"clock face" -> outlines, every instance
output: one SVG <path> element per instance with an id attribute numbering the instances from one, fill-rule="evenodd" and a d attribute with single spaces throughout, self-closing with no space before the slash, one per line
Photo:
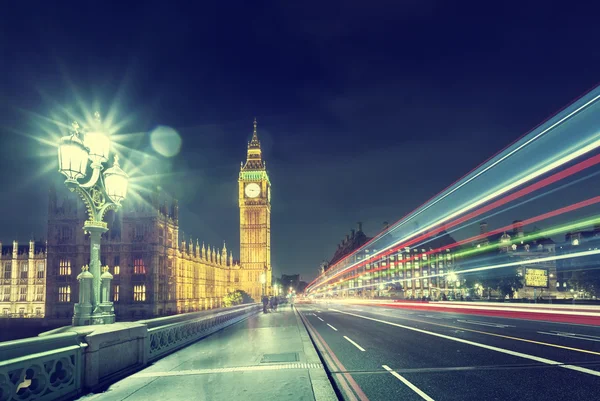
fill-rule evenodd
<path id="1" fill-rule="evenodd" d="M 246 185 L 245 189 L 245 193 L 247 197 L 251 198 L 255 198 L 260 195 L 261 190 L 259 185 L 255 183 L 251 183 Z"/>

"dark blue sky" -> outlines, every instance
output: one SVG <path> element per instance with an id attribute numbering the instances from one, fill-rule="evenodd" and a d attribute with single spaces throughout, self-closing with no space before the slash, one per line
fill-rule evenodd
<path id="1" fill-rule="evenodd" d="M 120 118 L 130 118 L 122 133 L 140 132 L 127 146 L 151 153 L 146 134 L 160 124 L 175 128 L 183 139 L 183 150 L 172 159 L 159 158 L 154 167 L 166 173 L 163 186 L 180 199 L 183 232 L 215 245 L 227 240 L 236 255 L 239 250 L 237 176 L 256 115 L 273 187 L 272 244 L 275 273 L 300 273 L 308 280 L 315 275 L 318 262 L 331 256 L 341 238 L 360 220 L 369 236 L 379 231 L 382 221 L 396 221 L 598 82 L 599 56 L 596 10 L 529 2 L 507 4 L 422 1 L 329 1 L 172 2 L 156 1 L 107 3 L 97 2 L 14 4 L 0 14 L 0 167 L 4 181 L 0 202 L 0 237 L 5 241 L 45 235 L 46 197 L 49 180 L 60 183 L 58 172 L 38 173 L 56 154 L 26 136 L 45 137 L 30 113 L 52 116 L 60 106 L 77 109 L 75 105 L 99 103 L 102 110 L 117 104 Z"/>

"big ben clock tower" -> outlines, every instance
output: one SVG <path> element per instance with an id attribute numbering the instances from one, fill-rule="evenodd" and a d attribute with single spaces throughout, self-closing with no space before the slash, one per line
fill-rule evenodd
<path id="1" fill-rule="evenodd" d="M 271 268 L 270 241 L 271 186 L 266 169 L 266 165 L 262 158 L 260 143 L 257 136 L 257 122 L 255 118 L 253 136 L 248 146 L 246 163 L 242 163 L 239 177 L 240 237 L 240 264 L 242 271 L 241 286 L 255 301 L 259 301 L 264 290 L 264 295 L 270 295 L 272 274 Z M 264 285 L 261 278 L 264 273 Z"/>

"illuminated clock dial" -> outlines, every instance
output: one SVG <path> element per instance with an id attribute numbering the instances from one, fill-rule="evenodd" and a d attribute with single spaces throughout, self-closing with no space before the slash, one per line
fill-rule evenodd
<path id="1" fill-rule="evenodd" d="M 261 191 L 260 186 L 255 183 L 251 183 L 246 185 L 245 189 L 245 193 L 247 197 L 251 198 L 255 198 L 259 196 Z"/>

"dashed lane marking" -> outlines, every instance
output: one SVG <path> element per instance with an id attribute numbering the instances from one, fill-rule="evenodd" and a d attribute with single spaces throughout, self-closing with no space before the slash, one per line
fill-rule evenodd
<path id="1" fill-rule="evenodd" d="M 421 390 L 405 378 L 393 370 L 388 366 L 386 365 L 382 365 L 383 368 L 389 372 L 395 377 L 405 384 L 422 398 L 425 400 L 430 401 L 434 401 L 434 400 Z"/>
<path id="2" fill-rule="evenodd" d="M 346 336 L 343 336 L 343 337 L 357 348 L 361 351 L 363 352 L 367 351 L 355 342 Z"/>
<path id="3" fill-rule="evenodd" d="M 449 340 L 506 354 L 543 363 L 581 372 L 600 377 L 600 371 L 593 370 L 573 365 L 564 364 L 553 360 L 493 346 L 488 345 L 460 338 L 449 336 L 444 334 L 438 333 L 403 325 L 396 323 L 343 311 L 335 310 L 337 312 L 389 325 Z M 518 339 L 518 338 L 499 335 L 485 332 L 480 333 L 513 339 Z M 540 343 L 535 341 L 520 339 L 527 342 Z M 600 354 L 590 351 L 585 351 L 589 353 Z M 568 347 L 558 346 L 561 348 L 570 348 Z M 447 326 L 445 325 L 437 324 L 440 326 Z M 545 343 L 541 343 L 539 344 L 546 345 Z"/>

